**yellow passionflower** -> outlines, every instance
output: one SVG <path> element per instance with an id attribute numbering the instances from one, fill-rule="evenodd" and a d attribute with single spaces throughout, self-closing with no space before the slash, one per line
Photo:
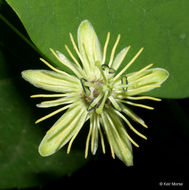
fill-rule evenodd
<path id="1" fill-rule="evenodd" d="M 54 67 L 42 58 L 40 59 L 53 71 L 45 70 L 27 70 L 22 72 L 22 77 L 36 87 L 55 92 L 58 94 L 44 94 L 32 95 L 31 98 L 44 97 L 50 98 L 55 96 L 57 99 L 42 102 L 36 106 L 45 108 L 47 107 L 62 106 L 62 107 L 42 118 L 36 121 L 36 123 L 40 122 L 62 111 L 67 110 L 45 135 L 39 147 L 39 153 L 43 156 L 48 156 L 54 153 L 69 142 L 67 152 L 69 153 L 74 140 L 86 121 L 90 120 L 89 132 L 87 137 L 85 151 L 85 156 L 87 158 L 90 141 L 91 151 L 94 155 L 98 147 L 98 139 L 100 138 L 103 153 L 105 153 L 105 146 L 103 134 L 105 134 L 109 143 L 112 156 L 115 159 L 115 155 L 128 166 L 133 165 L 133 159 L 131 143 L 137 147 L 138 145 L 128 134 L 124 126 L 122 121 L 126 122 L 129 128 L 142 138 L 147 139 L 144 135 L 137 131 L 132 125 L 128 119 L 128 117 L 147 128 L 145 122 L 128 108 L 126 104 L 152 110 L 153 108 L 149 106 L 133 102 L 131 101 L 146 99 L 157 101 L 161 99 L 148 96 L 135 96 L 158 87 L 167 79 L 169 74 L 166 70 L 161 68 L 149 69 L 153 64 L 150 64 L 140 70 L 133 73 L 126 73 L 126 71 L 141 53 L 143 49 L 142 47 L 138 52 L 122 70 L 119 69 L 131 46 L 125 48 L 114 57 L 115 51 L 120 39 L 120 34 L 117 39 L 112 49 L 109 62 L 105 58 L 110 37 L 110 33 L 108 32 L 102 53 L 100 43 L 92 25 L 88 20 L 84 20 L 79 26 L 77 35 L 78 41 L 78 48 L 70 32 L 71 41 L 80 61 L 75 58 L 66 44 L 65 47 L 73 61 L 73 63 L 60 52 L 49 49 L 60 62 L 71 70 L 75 74 L 71 75 Z"/>

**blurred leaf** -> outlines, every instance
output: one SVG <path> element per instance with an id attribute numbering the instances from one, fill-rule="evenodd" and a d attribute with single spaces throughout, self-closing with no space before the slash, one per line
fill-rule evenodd
<path id="1" fill-rule="evenodd" d="M 132 56 L 136 53 L 138 49 L 144 46 L 145 48 L 144 52 L 132 67 L 128 71 L 130 72 L 135 71 L 150 63 L 154 63 L 154 67 L 162 67 L 166 69 L 170 72 L 170 77 L 163 87 L 147 93 L 156 96 L 170 98 L 181 98 L 189 96 L 189 88 L 187 88 L 189 79 L 188 71 L 189 67 L 188 61 L 189 59 L 189 42 L 188 38 L 189 32 L 189 24 L 188 20 L 189 12 L 189 0 L 174 0 L 170 1 L 158 0 L 116 0 L 118 1 L 110 0 L 105 1 L 97 0 L 92 1 L 83 0 L 79 1 L 75 0 L 68 1 L 64 0 L 34 0 L 30 1 L 20 0 L 6 0 L 15 11 L 23 23 L 28 33 L 32 40 L 45 56 L 58 65 L 61 66 L 50 53 L 49 48 L 57 49 L 65 53 L 64 44 L 71 46 L 68 33 L 72 32 L 76 40 L 76 33 L 78 26 L 82 20 L 89 19 L 94 26 L 102 44 L 104 43 L 107 32 L 110 31 L 112 38 L 110 44 L 112 46 L 119 32 L 122 36 L 118 51 L 131 44 L 132 48 L 127 57 L 124 64 L 126 64 Z"/>
<path id="2" fill-rule="evenodd" d="M 21 188 L 41 185 L 67 174 L 71 174 L 75 170 L 82 166 L 85 161 L 84 156 L 82 151 L 73 147 L 72 152 L 68 156 L 64 151 L 60 151 L 52 156 L 45 158 L 41 157 L 38 152 L 38 146 L 44 133 L 39 127 L 34 125 L 34 118 L 30 108 L 27 104 L 20 93 L 17 88 L 19 81 L 10 79 L 0 79 L 0 94 L 1 92 L 0 101 L 0 123 L 1 121 L 0 130 L 0 174 L 1 178 L 0 183 L 0 189 L 10 188 L 15 187 L 19 187 Z"/>
<path id="3" fill-rule="evenodd" d="M 0 0 L 0 6 L 4 3 L 3 0 Z"/>
<path id="4" fill-rule="evenodd" d="M 45 133 L 55 120 L 48 121 L 41 124 L 41 127 L 34 124 L 34 121 L 40 117 L 38 113 L 36 117 L 33 113 L 37 113 L 37 109 L 35 109 L 34 104 L 30 104 L 29 96 L 32 89 L 36 89 L 24 82 L 21 78 L 20 72 L 26 67 L 35 67 L 39 62 L 39 58 L 32 48 L 30 47 L 0 20 L 0 100 L 0 167 L 0 189 L 15 188 L 13 187 L 21 188 L 37 186 L 40 186 L 61 177 L 65 175 L 69 175 L 82 166 L 86 161 L 84 158 L 84 150 L 76 146 L 77 142 L 73 147 L 70 155 L 67 155 L 64 150 L 60 151 L 56 154 L 50 157 L 46 158 L 41 157 L 38 152 L 38 146 Z M 3 11 L 10 20 L 11 15 L 10 8 L 8 10 L 4 5 L 1 7 Z M 19 25 L 13 18 L 14 24 Z M 49 109 L 45 111 L 49 113 Z"/>

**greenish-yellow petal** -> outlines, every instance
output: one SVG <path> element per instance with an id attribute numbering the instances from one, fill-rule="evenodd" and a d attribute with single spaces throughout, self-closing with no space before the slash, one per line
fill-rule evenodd
<path id="1" fill-rule="evenodd" d="M 85 21 L 82 21 L 78 29 L 78 33 L 77 33 L 79 49 L 81 55 L 84 62 L 83 64 L 84 68 L 87 73 L 89 73 L 92 71 L 89 69 L 95 69 L 95 61 L 97 61 L 101 62 L 102 60 L 102 54 L 100 44 L 98 38 L 92 25 L 88 20 L 83 20 Z M 94 71 L 93 72 L 94 74 Z"/>
<path id="2" fill-rule="evenodd" d="M 93 155 L 95 155 L 98 147 L 98 132 L 97 119 L 97 115 L 95 114 L 94 113 L 92 117 L 91 115 L 91 119 L 90 122 L 92 123 L 92 127 L 91 140 L 91 151 Z"/>
<path id="3" fill-rule="evenodd" d="M 71 75 L 69 76 L 52 71 L 44 70 L 26 70 L 22 72 L 22 76 L 25 80 L 29 82 L 33 85 L 39 88 L 40 88 L 51 91 L 58 92 L 76 92 L 80 90 L 81 89 L 79 80 L 71 76 Z"/>
<path id="4" fill-rule="evenodd" d="M 113 62 L 112 67 L 113 68 L 116 70 L 119 68 L 124 58 L 126 50 L 127 50 L 127 47 L 125 48 L 118 53 L 115 58 Z"/>
<path id="5" fill-rule="evenodd" d="M 130 142 L 127 136 L 127 133 L 122 123 L 120 118 L 110 109 L 105 109 L 103 113 L 102 114 L 102 120 L 103 126 L 107 136 L 110 146 L 112 146 L 113 150 L 111 151 L 115 152 L 115 153 L 119 159 L 123 161 L 127 166 L 132 166 L 133 164 L 133 160 L 132 147 Z"/>
<path id="6" fill-rule="evenodd" d="M 138 72 L 132 73 L 127 75 L 128 81 L 128 91 L 125 93 L 130 96 L 132 95 L 136 95 L 145 92 L 149 91 L 155 88 L 160 87 L 161 84 L 166 81 L 169 75 L 169 73 L 167 70 L 160 68 L 155 68 L 153 69 L 149 69 L 142 72 L 138 74 L 136 73 Z"/>
<path id="7" fill-rule="evenodd" d="M 53 126 L 46 134 L 41 142 L 39 146 L 39 152 L 41 156 L 48 156 L 56 152 L 57 151 L 67 143 L 73 136 L 76 133 L 81 129 L 86 120 L 88 112 L 82 107 L 82 104 L 77 104 L 67 110 L 63 115 Z"/>

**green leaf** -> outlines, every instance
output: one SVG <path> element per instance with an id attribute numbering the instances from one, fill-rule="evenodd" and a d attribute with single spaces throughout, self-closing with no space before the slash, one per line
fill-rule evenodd
<path id="1" fill-rule="evenodd" d="M 170 76 L 167 82 L 159 89 L 150 92 L 151 95 L 168 98 L 183 98 L 189 96 L 189 90 L 188 85 L 189 77 L 188 72 L 189 66 L 188 62 L 189 58 L 189 43 L 188 39 L 189 31 L 189 24 L 188 19 L 189 13 L 188 9 L 189 5 L 189 0 L 183 0 L 161 1 L 153 0 L 115 0 L 104 1 L 98 0 L 91 1 L 83 0 L 79 1 L 75 0 L 68 1 L 64 0 L 34 0 L 30 1 L 20 0 L 6 0 L 15 11 L 21 20 L 33 42 L 47 58 L 60 65 L 50 53 L 49 48 L 56 49 L 66 54 L 64 46 L 65 43 L 71 46 L 69 38 L 69 32 L 73 33 L 75 40 L 78 26 L 83 19 L 88 19 L 93 25 L 102 45 L 104 44 L 107 32 L 111 32 L 110 46 L 112 46 L 119 32 L 121 35 L 121 40 L 116 52 L 118 52 L 126 46 L 131 45 L 132 47 L 124 63 L 125 65 L 129 61 L 139 48 L 144 47 L 145 49 L 141 56 L 137 59 L 133 66 L 127 72 L 133 72 L 141 68 L 150 63 L 154 63 L 154 68 L 161 67 L 169 71 Z"/>

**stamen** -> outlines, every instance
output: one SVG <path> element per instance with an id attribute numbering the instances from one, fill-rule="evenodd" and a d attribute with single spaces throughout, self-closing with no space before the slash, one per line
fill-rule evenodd
<path id="1" fill-rule="evenodd" d="M 114 74 L 115 73 L 115 69 L 109 67 L 108 65 L 105 64 L 101 65 L 102 69 L 102 70 L 106 71 L 107 69 L 109 74 Z"/>
<path id="2" fill-rule="evenodd" d="M 103 96 L 103 94 L 101 93 L 89 103 L 87 110 L 90 111 L 94 109 L 95 107 L 99 102 Z"/>
<path id="3" fill-rule="evenodd" d="M 45 60 L 42 58 L 39 59 L 44 63 L 46 64 L 44 65 L 46 65 L 51 69 L 56 72 L 67 75 L 67 76 L 71 76 L 65 72 L 61 71 L 62 70 L 57 69 L 51 65 Z"/>
<path id="4" fill-rule="evenodd" d="M 111 102 L 116 110 L 121 111 L 122 111 L 122 108 L 113 97 L 114 96 L 109 96 L 108 98 Z"/>
<path id="5" fill-rule="evenodd" d="M 119 34 L 113 47 L 111 54 L 109 63 L 109 67 L 111 67 L 113 60 L 116 48 L 119 42 L 120 38 L 120 34 Z"/>
<path id="6" fill-rule="evenodd" d="M 103 53 L 103 55 L 102 66 L 105 62 L 106 58 L 106 54 L 109 41 L 110 37 L 110 31 L 109 33 L 108 31 L 107 36 L 105 43 Z"/>
<path id="7" fill-rule="evenodd" d="M 120 91 L 123 95 L 123 91 L 126 92 L 127 90 L 126 91 L 122 89 L 128 89 L 129 86 L 131 86 L 131 84 L 126 84 L 128 85 L 124 84 L 120 84 L 122 85 L 117 85 L 115 86 L 114 84 L 113 90 L 117 91 L 118 90 L 122 90 Z"/>
<path id="8" fill-rule="evenodd" d="M 109 66 L 106 64 L 103 64 L 101 65 L 103 72 L 105 69 L 109 69 Z"/>
<path id="9" fill-rule="evenodd" d="M 105 83 L 107 80 L 105 75 L 102 69 L 101 65 L 99 61 L 96 61 L 95 64 L 96 66 L 99 70 L 104 80 Z"/>
<path id="10" fill-rule="evenodd" d="M 58 113 L 67 109 L 72 105 L 68 105 L 66 106 L 61 108 L 45 116 L 41 118 L 36 121 L 35 120 L 35 124 L 36 124 L 44 120 L 46 120 L 46 119 L 51 117 Z"/>
<path id="11" fill-rule="evenodd" d="M 105 103 L 109 93 L 110 92 L 106 91 L 102 101 L 98 108 L 96 109 L 96 113 L 99 114 L 101 114 L 103 110 Z"/>
<path id="12" fill-rule="evenodd" d="M 130 96 L 125 97 L 128 99 L 135 100 L 140 100 L 147 99 L 157 101 L 161 101 L 161 99 L 149 96 L 143 96 L 135 97 L 131 96 L 133 97 Z"/>
<path id="13" fill-rule="evenodd" d="M 62 54 L 57 55 L 54 50 L 50 48 L 50 50 L 53 54 L 61 63 L 67 67 L 77 75 L 75 76 L 79 76 L 77 77 L 81 78 L 81 73 L 80 75 L 81 70 L 80 73 L 73 64 L 71 65 L 64 62 L 63 61 L 59 56 Z"/>
<path id="14" fill-rule="evenodd" d="M 153 107 L 141 104 L 134 103 L 129 101 L 121 100 L 120 99 L 121 102 L 126 103 L 130 105 L 132 105 L 138 107 L 145 108 L 146 109 L 153 110 L 154 108 Z"/>
<path id="15" fill-rule="evenodd" d="M 82 70 L 81 66 L 77 60 L 73 55 L 71 51 L 70 50 L 66 44 L 65 47 L 68 53 L 72 59 L 76 64 L 78 66 L 80 70 Z"/>
<path id="16" fill-rule="evenodd" d="M 121 78 L 121 82 L 124 86 L 125 83 L 126 87 L 128 85 L 128 81 L 126 76 L 122 76 Z M 122 89 L 124 90 L 122 91 L 127 91 L 127 87 Z"/>
<path id="17" fill-rule="evenodd" d="M 83 78 L 80 79 L 80 80 L 84 93 L 88 96 L 90 96 L 90 92 L 89 88 L 86 88 L 85 85 L 85 81 L 88 81 Z"/>
<path id="18" fill-rule="evenodd" d="M 115 110 L 116 114 L 117 114 L 125 121 L 132 131 L 142 138 L 146 140 L 147 140 L 147 137 L 142 134 L 136 130 L 126 118 L 126 117 L 123 116 L 120 112 L 116 111 Z"/>
<path id="19" fill-rule="evenodd" d="M 144 48 L 141 48 L 138 52 L 131 60 L 118 74 L 114 77 L 113 81 L 117 81 L 115 80 L 118 79 L 130 66 L 137 58 L 141 53 L 142 52 Z"/>
<path id="20" fill-rule="evenodd" d="M 116 70 L 110 67 L 109 68 L 109 74 L 113 74 L 117 71 Z"/>
<path id="21" fill-rule="evenodd" d="M 128 76 L 128 79 L 130 79 L 138 75 L 142 72 L 153 66 L 153 64 L 150 64 L 140 70 Z"/>

